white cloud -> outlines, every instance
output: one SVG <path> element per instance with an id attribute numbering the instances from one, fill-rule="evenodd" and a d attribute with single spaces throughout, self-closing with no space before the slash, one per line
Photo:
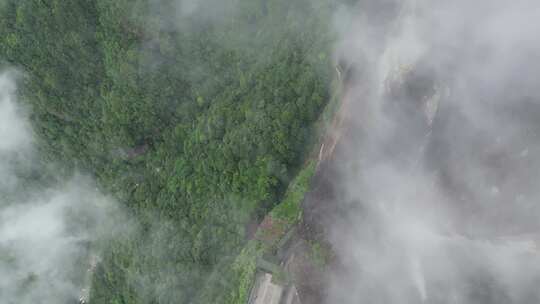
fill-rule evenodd
<path id="1" fill-rule="evenodd" d="M 358 170 L 345 171 L 347 199 L 361 206 L 333 225 L 330 239 L 339 257 L 346 266 L 332 281 L 328 303 L 537 303 L 540 299 L 540 251 L 538 247 L 540 236 L 540 206 L 536 203 L 540 197 L 537 184 L 540 176 L 540 157 L 529 152 L 540 151 L 540 121 L 536 115 L 540 114 L 540 71 L 540 41 L 536 32 L 540 15 L 540 3 L 533 1 L 377 1 L 361 0 L 358 7 L 336 17 L 350 22 L 341 28 L 342 38 L 338 51 L 364 76 L 348 87 L 349 95 L 357 92 L 350 107 L 360 120 L 369 118 L 370 124 L 361 122 L 365 136 L 357 146 L 362 150 L 347 155 L 348 161 L 361 164 Z M 422 115 L 423 104 L 436 91 L 440 100 L 439 113 L 431 127 Z"/>
<path id="2" fill-rule="evenodd" d="M 32 134 L 28 120 L 15 102 L 15 83 L 11 72 L 0 74 L 0 176 L 1 180 L 0 185 L 0 302 L 8 304 L 47 303 L 72 303 L 84 294 L 82 288 L 88 288 L 90 275 L 87 271 L 91 257 L 96 254 L 92 243 L 98 240 L 112 237 L 122 224 L 122 214 L 112 200 L 98 192 L 90 179 L 77 176 L 66 182 L 61 182 L 45 190 L 39 182 L 18 178 L 17 168 L 21 163 L 20 155 L 27 155 L 22 160 L 27 168 L 32 166 L 30 158 L 38 158 L 33 153 Z"/>

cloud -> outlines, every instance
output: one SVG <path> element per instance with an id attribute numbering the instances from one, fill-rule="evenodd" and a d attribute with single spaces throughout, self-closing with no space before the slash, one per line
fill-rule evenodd
<path id="1" fill-rule="evenodd" d="M 346 202 L 357 207 L 332 225 L 330 239 L 344 268 L 336 273 L 330 287 L 328 303 L 534 303 L 540 301 L 540 293 L 536 287 L 540 281 L 540 207 L 536 203 L 540 197 L 536 186 L 540 172 L 540 141 L 539 135 L 540 92 L 538 87 L 540 43 L 535 32 L 540 15 L 540 4 L 526 0 L 514 1 L 365 1 L 354 7 L 338 12 L 336 18 L 342 36 L 336 52 L 356 75 L 346 89 L 350 100 L 350 119 L 354 121 L 354 142 L 344 160 L 359 165 L 343 171 Z M 437 104 L 434 118 L 428 113 Z"/>
<path id="2" fill-rule="evenodd" d="M 33 149 L 32 131 L 24 111 L 15 101 L 16 89 L 13 72 L 0 73 L 0 256 L 0 288 L 1 302 L 6 304 L 45 303 L 72 303 L 81 297 L 87 295 L 91 274 L 88 270 L 98 257 L 98 242 L 111 237 L 116 232 L 121 231 L 125 219 L 112 200 L 100 193 L 90 179 L 80 176 L 76 176 L 67 181 L 45 181 L 36 176 L 35 171 L 44 170 L 37 162 L 38 156 Z"/>
<path id="3" fill-rule="evenodd" d="M 16 88 L 13 79 L 13 72 L 9 73 L 4 73 L 0 74 L 0 146 L 0 153 L 4 153 L 21 149 L 28 149 L 31 142 L 31 132 L 28 123 L 23 119 L 24 115 L 15 105 L 12 101 L 13 100 Z"/>

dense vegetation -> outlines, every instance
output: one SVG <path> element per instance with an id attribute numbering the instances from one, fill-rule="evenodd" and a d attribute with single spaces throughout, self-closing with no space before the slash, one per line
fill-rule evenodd
<path id="1" fill-rule="evenodd" d="M 65 175 L 76 169 L 83 169 L 94 175 L 103 189 L 116 197 L 137 222 L 136 232 L 109 244 L 93 278 L 92 303 L 236 303 L 246 295 L 236 295 L 241 274 L 235 268 L 242 256 L 237 257 L 246 242 L 245 229 L 247 221 L 263 215 L 280 201 L 288 184 L 302 164 L 313 135 L 312 127 L 328 98 L 331 68 L 329 50 L 332 37 L 329 24 L 332 1 L 292 0 L 261 0 L 199 1 L 200 5 L 187 10 L 175 0 L 48 0 L 8 0 L 0 3 L 0 60 L 23 71 L 22 100 L 31 108 L 32 120 L 44 160 L 65 163 Z M 288 204 L 280 212 L 287 218 L 297 206 Z"/>
<path id="2" fill-rule="evenodd" d="M 238 303 L 247 303 L 250 289 L 255 278 L 257 268 L 257 264 L 265 255 L 274 256 L 277 250 L 291 237 L 294 232 L 291 228 L 299 222 L 301 214 L 301 204 L 305 194 L 308 190 L 311 179 L 315 172 L 316 166 L 312 159 L 305 166 L 290 183 L 288 188 L 281 202 L 269 212 L 265 218 L 264 223 L 271 223 L 271 225 L 261 225 L 256 233 L 255 237 L 247 243 L 231 265 L 223 274 L 227 279 L 225 287 L 215 288 L 217 290 L 227 290 L 230 292 L 225 295 L 223 303 L 231 304 Z"/>

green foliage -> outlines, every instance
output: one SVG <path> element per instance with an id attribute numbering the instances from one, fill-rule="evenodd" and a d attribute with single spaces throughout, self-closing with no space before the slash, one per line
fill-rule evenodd
<path id="1" fill-rule="evenodd" d="M 140 224 L 140 230 L 136 235 L 110 243 L 93 279 L 92 303 L 217 303 L 235 288 L 216 274 L 222 271 L 247 280 L 250 272 L 239 272 L 237 256 L 246 243 L 244 230 L 247 222 L 256 214 L 264 214 L 279 201 L 306 154 L 315 122 L 329 97 L 331 31 L 328 23 L 332 1 L 236 0 L 234 8 L 222 14 L 201 13 L 208 8 L 203 6 L 191 14 L 178 17 L 174 0 L 72 0 L 6 0 L 0 7 L 0 58 L 24 72 L 20 98 L 32 111 L 32 122 L 45 160 L 61 161 L 69 167 L 86 170 L 95 176 L 101 187 L 114 195 Z M 300 194 L 307 185 L 307 172 L 302 180 L 295 182 L 276 215 L 292 223 L 298 218 Z M 241 292 L 231 298 L 232 303 L 244 297 Z"/>
<path id="2" fill-rule="evenodd" d="M 274 208 L 270 214 L 273 218 L 285 221 L 290 225 L 296 223 L 300 218 L 302 209 L 300 208 L 305 195 L 309 188 L 311 179 L 315 173 L 316 167 L 316 161 L 310 160 L 309 162 L 298 174 L 291 182 L 282 202 Z"/>
<path id="3" fill-rule="evenodd" d="M 310 253 L 310 258 L 314 265 L 317 266 L 322 272 L 327 266 L 331 256 L 331 252 L 329 248 L 328 247 L 317 242 L 311 242 L 310 245 L 311 250 Z"/>
<path id="4" fill-rule="evenodd" d="M 262 261 L 264 253 L 272 252 L 274 248 L 275 244 L 269 244 L 256 240 L 250 240 L 232 265 L 231 278 L 231 292 L 225 303 L 246 303 L 249 296 L 249 293 L 254 281 L 257 268 L 261 266 L 257 263 Z M 284 225 L 283 230 L 290 229 L 294 225 L 301 215 L 301 203 L 305 195 L 309 188 L 310 181 L 316 170 L 316 163 L 311 159 L 306 166 L 298 172 L 297 176 L 291 181 L 283 199 L 268 215 L 278 220 Z M 319 244 L 313 244 L 313 259 L 317 261 L 317 265 L 323 265 L 326 261 L 326 256 L 321 248 Z M 280 269 L 274 275 L 277 280 L 286 281 L 287 275 Z M 279 243 L 288 238 L 288 234 L 277 236 Z M 257 233 L 264 233 L 264 231 L 260 231 Z"/>
<path id="5" fill-rule="evenodd" d="M 225 303 L 235 304 L 236 303 L 247 303 L 256 273 L 257 269 L 257 260 L 263 256 L 263 246 L 256 241 L 250 241 L 236 259 L 232 266 L 234 274 L 234 279 L 230 293 L 226 299 Z"/>

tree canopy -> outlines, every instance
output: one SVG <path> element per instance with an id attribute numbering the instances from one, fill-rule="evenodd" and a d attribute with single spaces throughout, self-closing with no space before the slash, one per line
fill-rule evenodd
<path id="1" fill-rule="evenodd" d="M 222 303 L 230 291 L 226 275 L 245 242 L 245 226 L 252 217 L 260 217 L 277 203 L 302 162 L 314 134 L 312 127 L 329 97 L 331 29 L 329 24 L 332 1 L 288 0 L 260 0 L 200 1 L 198 7 L 171 0 L 49 0 L 6 0 L 0 6 L 0 60 L 23 71 L 21 99 L 31 110 L 33 124 L 44 160 L 64 162 L 66 174 L 75 168 L 91 172 L 104 190 L 113 194 L 139 223 L 138 232 L 106 245 L 105 254 L 94 275 L 90 303 Z"/>

